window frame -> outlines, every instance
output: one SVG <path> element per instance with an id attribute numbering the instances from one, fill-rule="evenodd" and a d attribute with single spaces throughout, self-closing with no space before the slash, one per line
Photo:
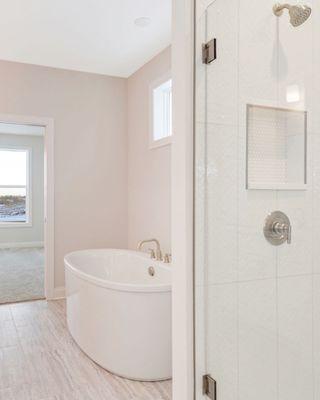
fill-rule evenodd
<path id="1" fill-rule="evenodd" d="M 0 188 L 24 188 L 25 186 L 26 192 L 26 222 L 4 222 L 0 221 L 0 228 L 17 228 L 32 227 L 32 147 L 11 145 L 1 146 L 0 144 L 0 151 L 26 151 L 26 169 L 27 167 L 26 176 L 26 185 L 0 185 Z"/>
<path id="2" fill-rule="evenodd" d="M 153 81 L 149 86 L 149 149 L 153 149 L 171 144 L 172 140 L 173 133 L 172 131 L 171 135 L 157 140 L 154 139 L 154 99 L 153 94 L 154 90 L 166 82 L 172 80 L 172 76 L 171 71 L 167 71 L 166 73 L 159 78 Z M 172 107 L 171 109 L 171 119 L 172 117 Z"/>

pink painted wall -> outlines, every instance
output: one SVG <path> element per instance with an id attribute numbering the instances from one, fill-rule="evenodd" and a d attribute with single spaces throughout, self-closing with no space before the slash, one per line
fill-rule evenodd
<path id="1" fill-rule="evenodd" d="M 93 247 L 127 247 L 127 81 L 124 79 L 10 62 L 0 61 L 0 113 L 27 115 L 53 118 L 55 123 L 55 252 L 55 287 L 64 286 L 63 255 L 73 250 Z"/>
<path id="2" fill-rule="evenodd" d="M 116 78 L 106 76 L 4 61 L 0 61 L 0 113 L 53 118 L 55 125 L 54 139 L 55 167 L 55 287 L 64 286 L 64 273 L 63 258 L 66 253 L 79 249 L 104 247 L 127 248 L 135 248 L 139 240 L 152 237 L 158 238 L 165 252 L 171 252 L 170 235 L 170 225 L 171 145 L 149 150 L 149 87 L 151 83 L 169 71 L 171 64 L 170 49 L 169 47 L 145 65 L 128 79 Z"/>
<path id="3" fill-rule="evenodd" d="M 171 252 L 170 236 L 171 222 L 170 212 L 171 204 L 170 198 L 171 172 L 171 145 L 161 147 L 149 150 L 149 88 L 150 84 L 160 78 L 171 69 L 171 49 L 167 48 L 131 76 L 128 80 L 128 242 L 129 248 L 135 248 L 139 240 L 155 237 L 159 239 L 164 251 Z"/>

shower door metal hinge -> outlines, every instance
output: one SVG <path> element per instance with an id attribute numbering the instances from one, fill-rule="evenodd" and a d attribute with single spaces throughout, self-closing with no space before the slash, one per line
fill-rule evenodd
<path id="1" fill-rule="evenodd" d="M 203 378 L 203 394 L 207 395 L 211 400 L 217 400 L 216 381 L 209 375 L 204 375 Z"/>
<path id="2" fill-rule="evenodd" d="M 202 45 L 202 60 L 204 64 L 209 64 L 214 61 L 217 57 L 217 41 L 215 37 L 214 39 L 212 39 L 206 43 Z"/>

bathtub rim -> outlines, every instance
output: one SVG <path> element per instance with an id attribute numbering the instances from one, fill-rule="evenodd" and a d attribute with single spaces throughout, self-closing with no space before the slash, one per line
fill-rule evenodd
<path id="1" fill-rule="evenodd" d="M 106 288 L 110 290 L 124 292 L 149 293 L 170 293 L 172 290 L 172 284 L 170 283 L 150 285 L 122 283 L 99 278 L 84 272 L 80 270 L 70 262 L 67 258 L 76 254 L 104 251 L 111 251 L 133 254 L 150 261 L 152 264 L 169 272 L 171 278 L 171 264 L 165 264 L 162 262 L 150 259 L 146 253 L 125 249 L 101 248 L 97 248 L 95 249 L 89 249 L 74 251 L 69 253 L 64 256 L 64 262 L 65 270 L 68 270 L 72 274 L 90 283 L 100 287 Z"/>

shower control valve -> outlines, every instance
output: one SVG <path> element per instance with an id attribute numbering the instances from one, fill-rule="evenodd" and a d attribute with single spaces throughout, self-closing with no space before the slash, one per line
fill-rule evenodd
<path id="1" fill-rule="evenodd" d="M 264 235 L 267 241 L 273 245 L 280 245 L 284 243 L 291 244 L 291 232 L 292 230 L 290 221 L 286 214 L 280 211 L 274 211 L 268 215 L 265 221 L 264 230 Z"/>

